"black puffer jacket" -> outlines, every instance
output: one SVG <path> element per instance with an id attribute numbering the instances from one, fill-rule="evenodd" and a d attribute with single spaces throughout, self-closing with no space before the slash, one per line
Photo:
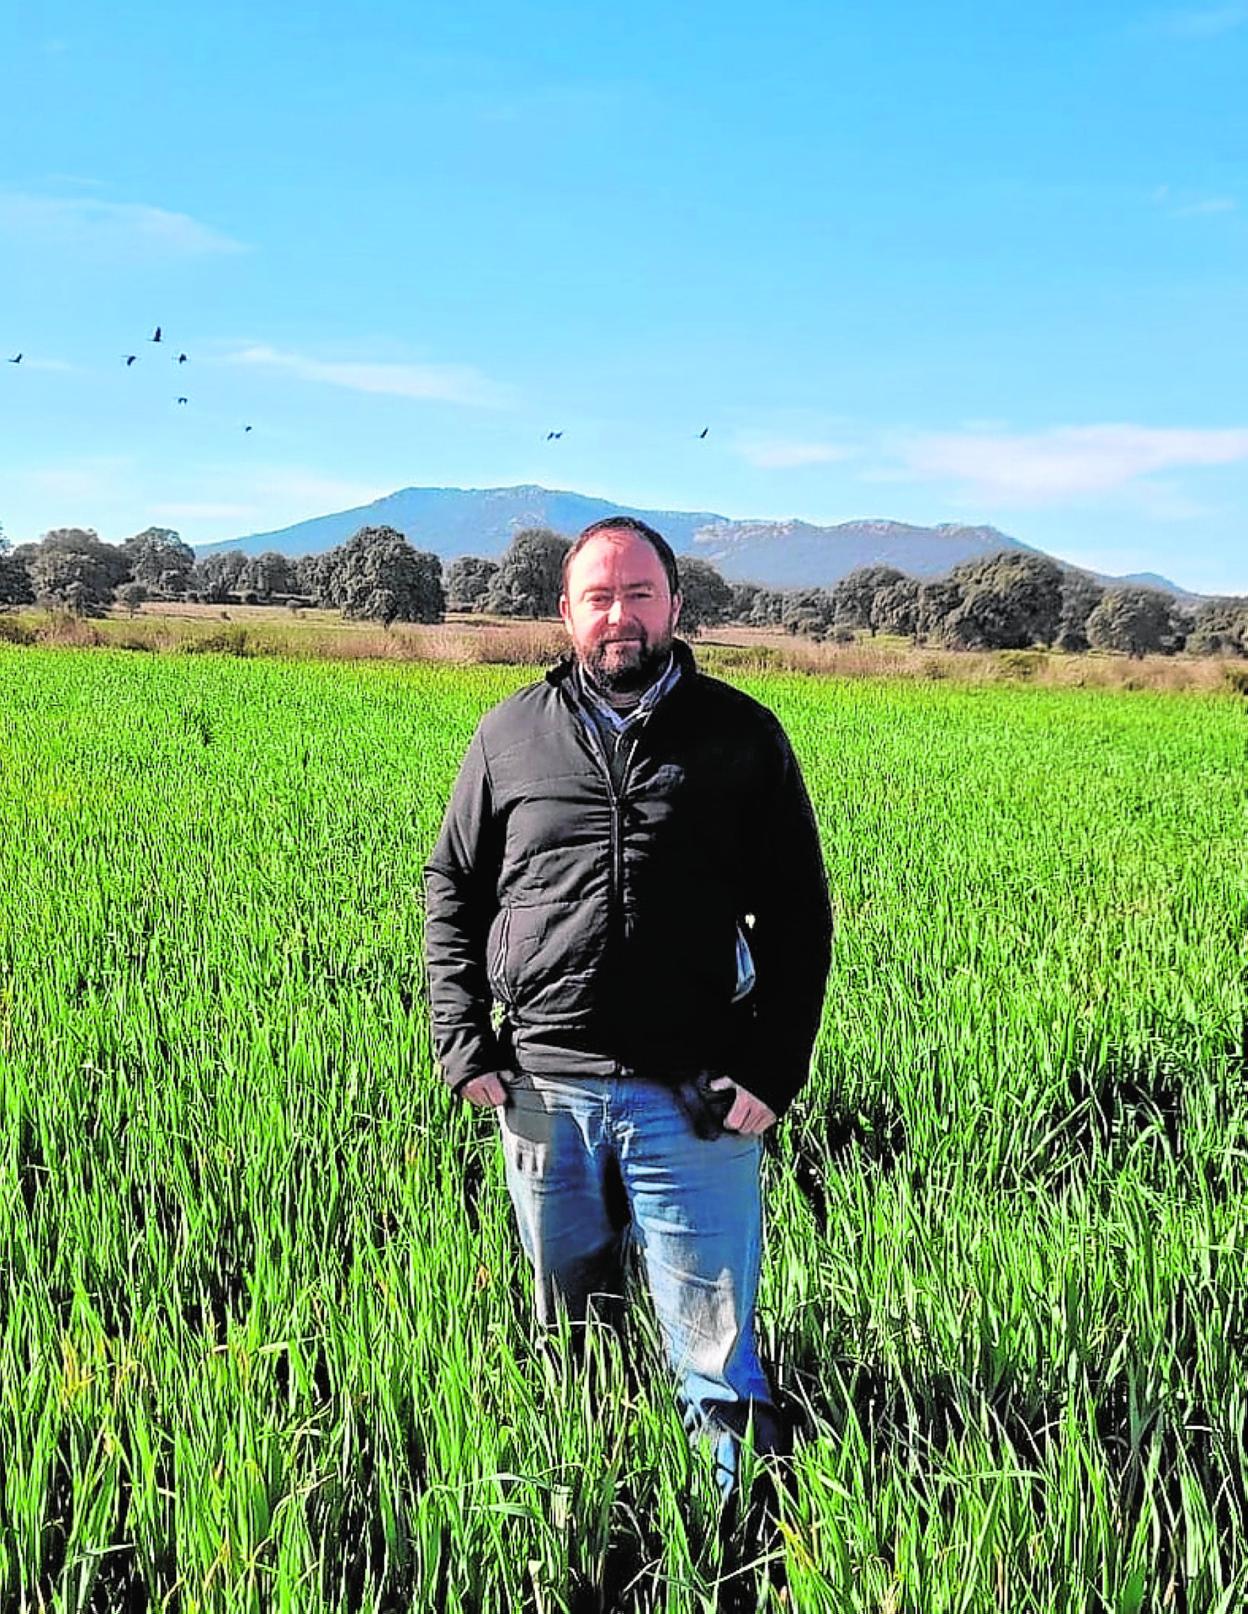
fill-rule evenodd
<path id="1" fill-rule="evenodd" d="M 480 1074 L 516 1067 L 545 1073 L 639 1075 L 674 1080 L 708 1067 L 732 1076 L 781 1114 L 808 1075 L 830 959 L 831 911 L 814 815 L 791 746 L 777 718 L 756 700 L 697 670 L 690 650 L 677 640 L 682 676 L 646 719 L 618 794 L 578 711 L 569 660 L 485 714 L 471 742 L 426 871 L 426 951 L 434 1040 L 444 1076 L 454 1089 Z M 755 990 L 735 1005 L 737 925 L 743 925 L 756 970 Z M 503 1024 L 494 1030 L 492 1000 L 502 1005 Z"/>

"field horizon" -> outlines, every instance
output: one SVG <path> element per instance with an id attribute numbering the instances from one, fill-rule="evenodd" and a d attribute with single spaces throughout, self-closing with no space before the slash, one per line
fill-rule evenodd
<path id="1" fill-rule="evenodd" d="M 48 609 L 20 608 L 0 612 L 0 642 L 67 649 L 111 648 L 158 654 L 195 653 L 333 661 L 435 662 L 456 665 L 535 666 L 555 661 L 568 646 L 558 619 L 519 619 L 450 611 L 441 625 L 396 624 L 387 629 L 367 620 L 352 620 L 329 608 L 148 602 L 132 612 L 116 605 L 101 617 L 84 618 Z M 713 673 L 800 673 L 811 676 L 1109 688 L 1127 691 L 1158 690 L 1244 694 L 1248 689 L 1248 668 L 1236 658 L 1189 654 L 1129 656 L 1119 652 L 1090 651 L 1073 653 L 1049 649 L 974 651 L 918 645 L 896 635 L 860 633 L 849 643 L 817 642 L 776 629 L 734 625 L 705 629 L 690 642 L 703 670 Z"/>

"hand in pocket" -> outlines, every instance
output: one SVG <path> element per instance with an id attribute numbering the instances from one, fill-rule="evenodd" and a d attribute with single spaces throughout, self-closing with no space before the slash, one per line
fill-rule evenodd
<path id="1" fill-rule="evenodd" d="M 730 1100 L 723 1123 L 725 1129 L 746 1136 L 758 1136 L 774 1125 L 778 1118 L 776 1112 L 764 1102 L 739 1084 L 726 1077 L 718 1077 L 709 1083 L 711 1095 L 720 1104 L 726 1095 Z"/>
<path id="2" fill-rule="evenodd" d="M 460 1090 L 460 1096 L 470 1103 L 480 1107 L 502 1107 L 508 1102 L 508 1092 L 504 1075 L 500 1073 L 488 1073 L 477 1077 L 466 1083 Z"/>
<path id="3" fill-rule="evenodd" d="M 676 1095 L 696 1136 L 706 1140 L 718 1139 L 725 1129 L 725 1122 L 733 1103 L 736 1087 L 728 1078 L 714 1079 L 711 1072 L 703 1071 L 677 1084 Z M 727 1090 L 723 1087 L 721 1083 L 727 1083 Z"/>

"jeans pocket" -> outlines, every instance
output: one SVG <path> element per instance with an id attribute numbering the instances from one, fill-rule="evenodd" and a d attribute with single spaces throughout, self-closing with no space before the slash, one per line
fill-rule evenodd
<path id="1" fill-rule="evenodd" d="M 714 1088 L 710 1085 L 715 1076 L 713 1072 L 704 1071 L 678 1082 L 675 1089 L 677 1100 L 697 1137 L 710 1142 L 726 1133 L 725 1120 L 735 1098 L 733 1088 Z"/>

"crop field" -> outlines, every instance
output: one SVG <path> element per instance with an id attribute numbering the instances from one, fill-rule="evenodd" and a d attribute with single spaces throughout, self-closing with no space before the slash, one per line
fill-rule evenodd
<path id="1" fill-rule="evenodd" d="M 492 1117 L 451 1099 L 434 1072 L 422 986 L 422 866 L 475 719 L 535 672 L 512 668 L 86 653 L 0 645 L 0 1601 L 3 1610 L 691 1611 L 1238 1611 L 1248 1597 L 1248 703 L 1236 696 L 827 679 L 775 673 L 736 679 L 781 716 L 801 757 L 822 830 L 837 922 L 834 962 L 811 1082 L 768 1143 L 761 1344 L 800 1431 L 780 1489 L 779 1537 L 757 1553 L 718 1532 L 709 1455 L 687 1443 L 643 1302 L 620 1338 L 598 1329 L 581 1362 L 564 1334 L 539 1349 Z"/>

